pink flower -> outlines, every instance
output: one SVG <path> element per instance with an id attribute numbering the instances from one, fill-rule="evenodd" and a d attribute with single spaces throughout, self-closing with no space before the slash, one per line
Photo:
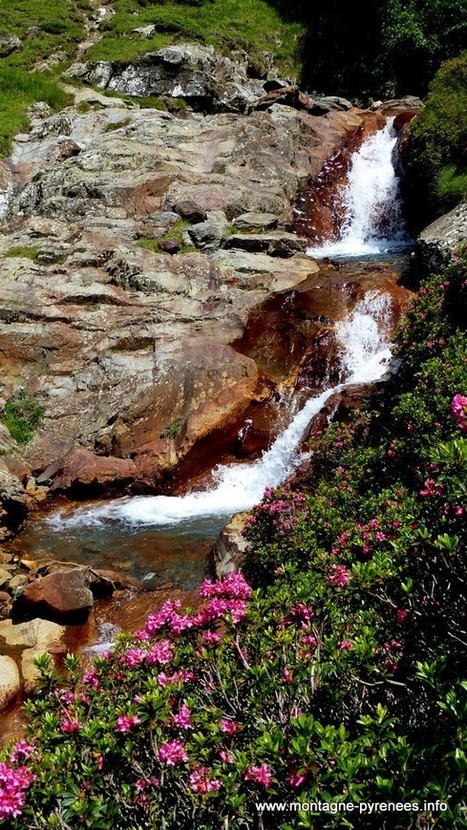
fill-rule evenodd
<path id="1" fill-rule="evenodd" d="M 60 728 L 63 733 L 71 734 L 80 730 L 81 728 L 81 723 L 77 719 L 72 717 L 68 712 L 62 715 L 60 722 Z"/>
<path id="2" fill-rule="evenodd" d="M 223 579 L 213 583 L 211 580 L 205 580 L 200 589 L 200 595 L 203 597 L 221 597 L 246 600 L 252 597 L 252 590 L 242 575 L 237 572 L 230 572 Z"/>
<path id="3" fill-rule="evenodd" d="M 396 620 L 401 623 L 405 621 L 409 614 L 409 612 L 403 609 L 397 609 L 396 612 Z"/>
<path id="4" fill-rule="evenodd" d="M 351 578 L 351 574 L 344 565 L 333 564 L 331 567 L 331 571 L 327 578 L 330 583 L 336 587 L 342 587 L 346 586 L 349 582 Z"/>
<path id="5" fill-rule="evenodd" d="M 146 656 L 146 651 L 141 648 L 132 648 L 122 655 L 120 659 L 120 663 L 127 665 L 131 668 L 134 668 L 138 665 L 143 662 Z"/>
<path id="6" fill-rule="evenodd" d="M 26 740 L 23 739 L 16 743 L 15 743 L 10 754 L 9 758 L 12 763 L 16 763 L 20 760 L 27 759 L 34 755 L 36 751 L 35 747 L 28 743 Z"/>
<path id="7" fill-rule="evenodd" d="M 115 729 L 116 732 L 125 733 L 129 732 L 136 726 L 141 723 L 140 718 L 136 715 L 125 715 L 125 714 L 118 717 L 117 722 Z"/>
<path id="8" fill-rule="evenodd" d="M 291 673 L 288 668 L 284 668 L 283 671 L 283 678 L 285 683 L 291 683 L 292 681 L 292 677 Z"/>
<path id="9" fill-rule="evenodd" d="M 299 773 L 295 770 L 293 770 L 289 773 L 288 780 L 291 786 L 296 789 L 306 780 L 306 775 L 302 773 Z"/>
<path id="10" fill-rule="evenodd" d="M 251 766 L 244 775 L 244 779 L 260 785 L 267 789 L 271 784 L 272 778 L 272 774 L 269 767 L 265 762 L 259 766 Z"/>
<path id="11" fill-rule="evenodd" d="M 207 643 L 216 644 L 220 642 L 221 636 L 219 632 L 207 630 L 202 633 L 201 639 L 203 643 Z"/>
<path id="12" fill-rule="evenodd" d="M 220 727 L 222 732 L 226 734 L 234 734 L 238 731 L 239 727 L 238 723 L 232 720 L 222 719 L 220 722 Z"/>
<path id="13" fill-rule="evenodd" d="M 197 766 L 189 776 L 190 786 L 193 792 L 203 795 L 207 794 L 210 792 L 220 790 L 221 782 L 210 777 L 210 771 L 207 767 Z"/>
<path id="14" fill-rule="evenodd" d="M 458 426 L 463 432 L 467 432 L 467 396 L 456 394 L 451 401 L 451 412 Z"/>
<path id="15" fill-rule="evenodd" d="M 179 708 L 179 712 L 173 716 L 174 723 L 180 728 L 185 729 L 189 729 L 194 728 L 190 718 L 191 711 L 185 704 L 181 704 Z"/>
<path id="16" fill-rule="evenodd" d="M 179 763 L 188 761 L 188 756 L 185 745 L 182 741 L 176 739 L 163 744 L 160 748 L 158 754 L 159 760 L 163 763 L 165 763 L 169 766 L 174 766 Z"/>
<path id="17" fill-rule="evenodd" d="M 159 664 L 164 665 L 170 662 L 172 658 L 173 644 L 168 640 L 162 640 L 162 641 L 155 643 L 147 653 L 146 658 L 149 665 Z"/>
<path id="18" fill-rule="evenodd" d="M 228 764 L 232 764 L 233 762 L 233 756 L 228 752 L 224 750 L 220 750 L 219 752 L 219 756 L 223 763 Z"/>
<path id="19" fill-rule="evenodd" d="M 339 650 L 342 651 L 349 650 L 353 648 L 353 643 L 348 640 L 344 640 L 340 642 L 339 641 L 338 646 Z"/>
<path id="20" fill-rule="evenodd" d="M 13 768 L 4 762 L 0 762 L 0 820 L 8 819 L 17 817 L 21 815 L 25 799 L 26 791 L 36 776 L 25 766 L 21 766 Z"/>

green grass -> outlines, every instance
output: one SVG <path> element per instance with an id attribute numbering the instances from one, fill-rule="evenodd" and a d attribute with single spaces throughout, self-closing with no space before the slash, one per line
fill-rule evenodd
<path id="1" fill-rule="evenodd" d="M 91 60 L 106 60 L 131 59 L 148 51 L 154 51 L 176 42 L 195 41 L 212 46 L 228 56 L 235 49 L 245 49 L 250 55 L 251 63 L 261 70 L 266 68 L 262 52 L 271 50 L 275 55 L 280 69 L 286 74 L 297 76 L 299 70 L 298 61 L 299 42 L 305 28 L 299 23 L 284 21 L 278 12 L 264 0 L 206 0 L 195 6 L 172 2 L 142 4 L 136 0 L 114 0 L 115 15 L 103 24 L 104 38 L 88 50 L 87 57 Z M 140 37 L 133 29 L 153 24 L 158 28 L 152 37 Z"/>
<path id="2" fill-rule="evenodd" d="M 61 51 L 70 59 L 75 53 L 76 45 L 83 36 L 82 17 L 68 0 L 55 0 L 51 3 L 40 0 L 2 0 L 0 7 L 0 30 L 18 35 L 22 43 L 19 49 L 7 57 L 0 59 L 0 156 L 10 153 L 12 137 L 17 133 L 26 130 L 28 126 L 27 109 L 31 104 L 39 100 L 46 101 L 55 111 L 71 103 L 72 98 L 63 91 L 58 82 L 60 66 L 49 72 L 30 73 L 35 64 L 47 58 L 54 52 Z M 28 31 L 33 26 L 41 27 L 37 37 L 28 37 Z"/>
<path id="3" fill-rule="evenodd" d="M 37 246 L 30 246 L 18 245 L 10 248 L 3 254 L 3 258 L 27 258 L 33 260 L 35 260 L 38 250 Z"/>
<path id="4" fill-rule="evenodd" d="M 161 241 L 171 241 L 176 242 L 181 246 L 180 253 L 188 253 L 196 250 L 195 246 L 185 244 L 183 236 L 184 231 L 192 224 L 189 221 L 180 219 L 173 227 L 166 231 L 166 232 L 162 238 L 156 239 L 149 237 L 143 237 L 138 240 L 138 246 L 144 249 L 157 253 L 161 252 L 160 245 Z"/>

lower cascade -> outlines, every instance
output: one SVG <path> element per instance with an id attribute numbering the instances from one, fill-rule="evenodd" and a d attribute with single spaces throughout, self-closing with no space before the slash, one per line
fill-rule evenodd
<path id="1" fill-rule="evenodd" d="M 397 143 L 397 133 L 393 126 L 394 119 L 390 118 L 383 129 L 369 136 L 353 156 L 346 187 L 342 195 L 344 215 L 339 238 L 308 249 L 308 255 L 319 258 L 328 257 L 356 257 L 381 254 L 407 247 L 409 241 L 403 225 L 399 189 L 399 181 L 394 166 L 394 155 Z"/>
<path id="2" fill-rule="evenodd" d="M 141 524 L 163 527 L 173 527 L 205 517 L 229 518 L 234 513 L 249 509 L 260 501 L 266 489 L 280 485 L 299 464 L 302 457 L 300 447 L 306 428 L 331 396 L 351 384 L 368 383 L 378 380 L 387 370 L 391 355 L 387 335 L 391 306 L 390 296 L 376 290 L 370 290 L 358 301 L 350 315 L 337 325 L 335 334 L 341 353 L 341 382 L 309 399 L 271 446 L 256 462 L 220 465 L 211 473 L 215 483 L 210 489 L 190 492 L 182 496 L 146 496 L 117 499 L 102 506 L 76 509 L 72 514 L 54 513 L 47 521 L 56 527 L 96 524 L 102 524 L 112 520 L 135 526 Z"/>

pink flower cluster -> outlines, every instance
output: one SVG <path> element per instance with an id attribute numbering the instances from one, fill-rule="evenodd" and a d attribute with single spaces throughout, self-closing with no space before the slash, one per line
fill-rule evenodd
<path id="1" fill-rule="evenodd" d="M 33 756 L 36 752 L 35 747 L 29 744 L 26 740 L 22 739 L 14 745 L 10 754 L 9 758 L 12 763 L 17 763 L 20 761 L 28 759 Z"/>
<path id="2" fill-rule="evenodd" d="M 451 401 L 451 412 L 457 424 L 461 431 L 467 432 L 467 396 L 456 394 Z"/>
<path id="3" fill-rule="evenodd" d="M 161 763 L 165 763 L 169 766 L 174 766 L 180 763 L 188 761 L 188 756 L 185 745 L 182 741 L 175 739 L 163 744 L 159 749 L 158 756 Z"/>
<path id="4" fill-rule="evenodd" d="M 304 494 L 299 492 L 293 492 L 285 488 L 276 488 L 278 489 L 267 488 L 263 496 L 263 500 L 259 505 L 255 507 L 253 512 L 247 521 L 247 526 L 252 527 L 260 524 L 263 532 L 265 524 L 270 527 L 273 532 L 282 537 L 284 536 L 297 525 L 300 517 L 300 508 L 302 508 L 306 500 Z"/>
<path id="5" fill-rule="evenodd" d="M 130 732 L 133 728 L 141 723 L 140 719 L 136 714 L 130 715 L 123 714 L 119 716 L 117 720 L 117 724 L 115 727 L 115 732 L 126 733 Z"/>
<path id="6" fill-rule="evenodd" d="M 186 704 L 181 704 L 178 712 L 173 717 L 175 725 L 182 729 L 190 729 L 194 727 L 191 721 L 191 711 Z"/>
<path id="7" fill-rule="evenodd" d="M 334 586 L 340 588 L 346 586 L 349 582 L 351 578 L 351 573 L 344 565 L 334 564 L 331 567 L 331 573 L 328 574 L 327 578 L 330 583 Z"/>
<path id="8" fill-rule="evenodd" d="M 36 776 L 25 766 L 10 766 L 8 763 L 0 762 L 0 820 L 14 818 L 20 815 L 24 806 L 26 792 L 32 782 Z"/>
<path id="9" fill-rule="evenodd" d="M 190 786 L 193 792 L 201 795 L 205 795 L 213 791 L 219 790 L 221 786 L 221 782 L 219 780 L 213 779 L 210 776 L 211 771 L 207 768 L 202 766 L 197 766 L 189 776 Z"/>
<path id="10" fill-rule="evenodd" d="M 250 766 L 244 776 L 245 780 L 258 784 L 266 789 L 270 787 L 272 780 L 272 774 L 268 764 L 263 763 L 259 766 Z"/>

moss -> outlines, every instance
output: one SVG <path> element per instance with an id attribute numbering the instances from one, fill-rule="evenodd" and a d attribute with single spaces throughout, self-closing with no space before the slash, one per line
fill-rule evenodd
<path id="1" fill-rule="evenodd" d="M 174 440 L 180 435 L 184 422 L 184 420 L 182 417 L 178 417 L 169 423 L 165 429 L 161 434 L 161 437 L 169 439 Z"/>
<path id="2" fill-rule="evenodd" d="M 44 414 L 44 408 L 37 402 L 33 396 L 22 390 L 13 398 L 7 402 L 0 416 L 0 420 L 8 429 L 12 437 L 16 440 L 18 444 L 23 445 L 30 441 L 41 422 Z"/>

